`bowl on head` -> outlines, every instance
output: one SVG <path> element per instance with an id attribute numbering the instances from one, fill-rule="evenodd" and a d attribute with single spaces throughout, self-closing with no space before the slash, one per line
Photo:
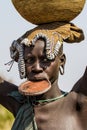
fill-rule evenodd
<path id="1" fill-rule="evenodd" d="M 72 20 L 81 13 L 82 10 L 84 6 L 86 0 L 73 0 L 75 1 L 71 0 L 44 0 L 40 1 L 42 0 L 12 0 L 13 4 L 21 16 L 25 19 L 32 23 L 37 25 L 47 23 L 58 21 L 63 21 L 61 22 L 65 21 L 68 22 Z"/>

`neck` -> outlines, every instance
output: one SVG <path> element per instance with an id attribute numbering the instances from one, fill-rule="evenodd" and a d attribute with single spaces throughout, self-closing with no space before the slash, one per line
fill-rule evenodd
<path id="1" fill-rule="evenodd" d="M 51 89 L 49 91 L 42 95 L 35 97 L 39 100 L 43 100 L 48 99 L 55 98 L 61 95 L 62 94 L 59 88 L 58 84 L 58 80 L 55 80 L 51 85 Z"/>

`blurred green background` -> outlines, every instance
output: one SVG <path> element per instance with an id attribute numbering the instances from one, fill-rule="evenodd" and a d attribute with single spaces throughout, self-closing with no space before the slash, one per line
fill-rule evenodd
<path id="1" fill-rule="evenodd" d="M 0 130 L 11 130 L 12 125 L 14 121 L 14 118 L 12 114 L 5 108 L 1 105 L 0 106 Z"/>

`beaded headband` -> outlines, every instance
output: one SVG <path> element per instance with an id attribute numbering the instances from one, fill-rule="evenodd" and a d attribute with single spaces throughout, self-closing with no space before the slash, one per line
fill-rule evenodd
<path id="1" fill-rule="evenodd" d="M 60 48 L 63 43 L 63 41 L 60 35 L 58 34 L 59 39 L 57 43 L 55 45 L 54 41 L 54 37 L 53 36 L 50 40 L 45 34 L 41 33 L 38 34 L 36 34 L 34 38 L 33 38 L 31 42 L 28 38 L 24 38 L 21 42 L 21 44 L 25 44 L 23 45 L 30 47 L 32 45 L 33 47 L 38 39 L 43 39 L 46 43 L 46 47 L 45 50 L 46 48 L 46 53 L 47 59 L 51 60 L 55 59 L 55 58 L 58 54 Z"/>

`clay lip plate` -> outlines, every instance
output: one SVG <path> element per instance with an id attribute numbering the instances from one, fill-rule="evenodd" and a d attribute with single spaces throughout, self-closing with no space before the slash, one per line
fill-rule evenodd
<path id="1" fill-rule="evenodd" d="M 51 84 L 50 81 L 44 80 L 40 81 L 36 81 L 36 82 L 31 81 L 27 81 L 21 84 L 18 89 L 20 93 L 27 96 L 27 95 L 31 96 L 40 95 L 46 92 L 51 88 Z"/>

